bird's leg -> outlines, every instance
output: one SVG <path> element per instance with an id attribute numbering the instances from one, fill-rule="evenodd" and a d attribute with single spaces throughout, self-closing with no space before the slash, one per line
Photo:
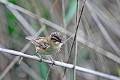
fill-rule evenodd
<path id="1" fill-rule="evenodd" d="M 51 56 L 50 60 L 51 58 L 52 64 L 50 65 L 54 65 L 55 64 L 54 60 L 54 56 L 53 59 Z"/>
<path id="2" fill-rule="evenodd" d="M 54 65 L 54 58 L 51 58 L 53 57 L 49 55 L 45 56 L 47 57 L 47 59 L 52 61 L 52 65 Z"/>
<path id="3" fill-rule="evenodd" d="M 23 59 L 24 58 L 20 56 L 19 63 L 18 61 L 19 65 Z"/>
<path id="4" fill-rule="evenodd" d="M 35 46 L 36 52 L 39 58 L 41 58 L 41 56 L 37 50 L 37 46 Z"/>
<path id="5" fill-rule="evenodd" d="M 55 60 L 54 62 L 57 52 L 53 57 L 53 59 L 51 56 L 51 61 L 53 62 L 52 65 L 56 64 L 55 63 Z"/>
<path id="6" fill-rule="evenodd" d="M 42 59 L 40 54 L 36 51 L 37 54 L 40 59 L 40 62 L 42 62 Z"/>
<path id="7" fill-rule="evenodd" d="M 41 55 L 36 51 L 37 54 L 40 59 L 41 57 Z"/>

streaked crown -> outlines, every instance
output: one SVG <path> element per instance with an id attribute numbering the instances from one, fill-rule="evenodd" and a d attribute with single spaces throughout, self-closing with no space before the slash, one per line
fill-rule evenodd
<path id="1" fill-rule="evenodd" d="M 62 36 L 60 32 L 55 32 L 51 33 L 50 37 L 51 39 L 51 40 L 62 43 Z"/>

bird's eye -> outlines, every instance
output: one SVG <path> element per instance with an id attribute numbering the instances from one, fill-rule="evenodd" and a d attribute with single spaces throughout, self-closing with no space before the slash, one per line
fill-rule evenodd
<path id="1" fill-rule="evenodd" d="M 53 36 L 55 37 L 51 37 L 51 41 L 52 40 L 56 42 L 60 42 L 61 44 L 61 39 L 57 36 Z"/>
<path id="2" fill-rule="evenodd" d="M 55 44 L 61 44 L 59 42 L 55 42 Z"/>
<path id="3" fill-rule="evenodd" d="M 52 41 L 55 42 L 58 40 L 55 38 L 51 38 Z"/>

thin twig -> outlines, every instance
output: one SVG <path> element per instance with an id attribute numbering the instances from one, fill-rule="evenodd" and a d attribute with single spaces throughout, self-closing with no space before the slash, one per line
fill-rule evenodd
<path id="1" fill-rule="evenodd" d="M 71 57 L 72 51 L 74 44 L 76 45 L 75 40 L 76 42 L 77 33 L 78 29 L 81 19 L 84 8 L 86 0 L 85 0 L 83 4 L 83 7 L 82 7 L 79 19 L 77 23 L 77 25 L 76 29 L 75 34 L 72 45 L 69 53 L 69 57 L 67 63 L 69 62 Z M 76 76 L 75 77 L 76 70 L 74 70 L 74 80 L 75 80 Z M 77 56 L 76 57 L 77 54 L 75 52 L 75 60 Z M 74 65 L 75 66 L 76 64 L 76 59 Z M 77 18 L 76 19 L 77 21 Z M 74 68 L 75 68 L 76 67 L 74 67 Z M 66 72 L 66 69 L 65 70 Z"/>
<path id="2" fill-rule="evenodd" d="M 53 65 L 51 64 L 49 67 L 45 80 L 47 80 L 51 69 Z"/>
<path id="3" fill-rule="evenodd" d="M 63 19 L 62 22 L 63 20 L 62 24 L 64 25 L 61 25 L 65 28 L 63 29 L 67 29 L 65 16 L 65 0 L 62 0 L 62 16 Z M 66 61 L 68 50 L 67 52 L 68 47 L 66 43 L 65 46 L 65 55 L 64 53 L 65 57 L 64 55 L 65 61 Z M 65 41 L 67 39 L 67 35 L 65 31 L 64 35 L 65 33 L 64 37 Z"/>
<path id="4" fill-rule="evenodd" d="M 78 29 L 81 19 L 83 11 L 85 5 L 85 1 L 87 0 L 85 0 L 83 6 L 81 10 L 80 16 L 78 22 L 76 29 L 75 34 L 71 48 L 69 53 L 70 53 L 68 60 L 69 61 L 70 56 L 71 58 L 71 53 L 74 45 L 77 34 Z"/>
<path id="5" fill-rule="evenodd" d="M 63 24 L 64 29 L 68 28 L 67 27 L 66 25 L 65 12 L 65 0 L 62 0 L 62 12 Z M 65 48 L 65 52 L 64 57 L 66 62 L 67 58 L 68 52 L 67 50 L 68 48 L 66 43 L 65 45 L 66 42 L 67 41 L 64 42 Z M 64 33 L 65 35 L 65 37 L 64 37 L 66 41 L 67 37 L 66 32 Z M 64 79 L 66 69 L 65 70 L 63 73 L 63 77 Z"/>
<path id="6" fill-rule="evenodd" d="M 74 69 L 73 74 L 73 80 L 76 80 L 76 68 L 75 70 L 77 59 L 77 34 L 74 35 L 76 35 L 75 42 L 75 50 L 74 63 L 74 68 L 73 71 Z M 76 13 L 76 27 L 78 23 L 78 21 L 77 16 L 78 18 L 78 13 L 79 1 L 77 0 Z M 82 12 L 81 11 L 81 13 L 82 13 Z"/>
<path id="7" fill-rule="evenodd" d="M 74 67 L 74 65 L 62 62 L 56 61 L 53 62 L 53 61 L 46 60 L 38 57 L 36 56 L 34 56 L 28 55 L 18 51 L 8 49 L 0 48 L 0 52 L 3 52 L 8 53 L 13 55 L 20 56 L 32 59 L 38 61 L 40 61 L 41 63 L 41 61 L 46 63 L 53 64 L 57 66 L 65 67 L 71 69 L 73 69 Z M 100 72 L 88 69 L 82 67 L 76 66 L 75 69 L 78 71 L 80 71 L 92 74 L 106 78 L 114 80 L 120 80 L 120 78 L 116 76 L 111 75 Z"/>
<path id="8" fill-rule="evenodd" d="M 62 0 L 62 11 L 63 23 L 63 27 L 67 28 L 66 27 L 66 25 L 65 12 L 65 0 Z"/>
<path id="9" fill-rule="evenodd" d="M 76 46 L 76 40 L 77 40 L 77 31 L 78 31 L 78 27 L 79 27 L 80 21 L 81 20 L 82 14 L 83 13 L 83 10 L 85 5 L 85 2 L 86 0 L 84 1 L 84 3 L 83 3 L 83 7 L 82 6 L 81 13 L 80 13 L 80 16 L 78 22 L 77 22 L 77 17 L 76 17 L 77 27 L 76 27 L 76 30 L 74 34 L 74 39 L 73 39 L 73 42 L 71 48 L 70 49 L 68 60 L 67 63 L 69 63 L 71 57 L 71 54 L 72 54 L 72 49 L 73 49 L 74 45 Z M 75 77 L 76 70 L 74 70 L 74 80 L 75 80 L 76 77 Z M 64 70 L 64 75 L 63 76 L 65 75 L 66 69 Z M 76 59 L 76 53 L 75 53 L 75 59 Z M 76 63 L 74 64 L 75 67 Z M 77 3 L 78 3 L 78 0 L 77 0 Z M 78 4 L 77 4 L 77 7 L 78 7 Z M 75 62 L 77 61 L 75 60 Z M 77 9 L 78 10 L 78 8 Z M 76 11 L 76 12 L 78 12 Z M 76 13 L 77 14 L 77 13 Z M 77 15 L 76 15 L 77 16 Z"/>

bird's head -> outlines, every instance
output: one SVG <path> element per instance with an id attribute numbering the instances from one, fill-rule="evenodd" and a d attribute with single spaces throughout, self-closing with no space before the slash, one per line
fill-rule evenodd
<path id="1" fill-rule="evenodd" d="M 62 36 L 60 32 L 54 32 L 50 34 L 50 38 L 53 42 L 58 43 L 62 43 Z"/>

